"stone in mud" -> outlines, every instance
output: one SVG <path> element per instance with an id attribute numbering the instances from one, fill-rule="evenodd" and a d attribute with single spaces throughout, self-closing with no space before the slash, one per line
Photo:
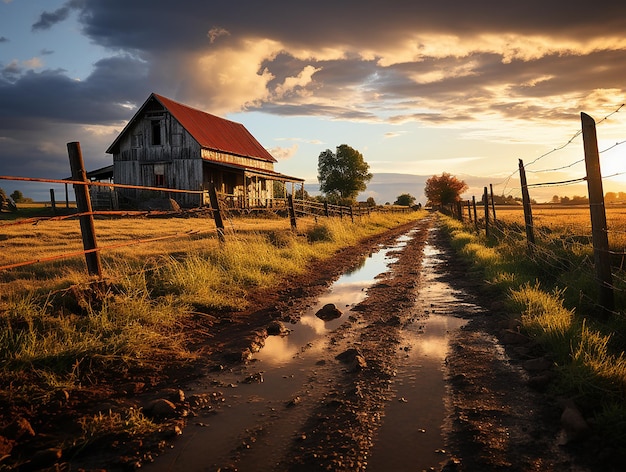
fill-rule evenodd
<path id="1" fill-rule="evenodd" d="M 526 344 L 531 340 L 528 337 L 514 330 L 508 329 L 503 329 L 500 334 L 500 338 L 503 344 L 517 345 Z"/>
<path id="2" fill-rule="evenodd" d="M 530 359 L 523 362 L 524 369 L 530 372 L 536 372 L 545 371 L 551 369 L 554 363 L 548 359 L 544 357 L 540 357 L 538 358 Z"/>
<path id="3" fill-rule="evenodd" d="M 564 438 L 562 434 L 560 444 L 567 444 L 572 441 L 579 439 L 585 436 L 589 430 L 589 426 L 582 414 L 573 401 L 567 401 L 564 406 L 564 410 L 561 416 L 561 425 L 563 429 Z"/>
<path id="4" fill-rule="evenodd" d="M 351 348 L 341 353 L 336 356 L 336 359 L 344 363 L 349 363 L 353 361 L 357 356 L 362 356 L 362 354 L 358 349 L 354 348 Z"/>
<path id="5" fill-rule="evenodd" d="M 351 348 L 336 356 L 336 359 L 348 365 L 348 372 L 358 372 L 362 370 L 368 366 L 366 360 L 359 350 L 354 348 Z"/>
<path id="6" fill-rule="evenodd" d="M 267 335 L 270 336 L 275 336 L 287 334 L 288 332 L 287 328 L 284 326 L 282 322 L 278 321 L 271 321 L 266 328 Z"/>
<path id="7" fill-rule="evenodd" d="M 29 461 L 21 466 L 20 469 L 25 471 L 32 470 L 32 471 L 51 468 L 62 459 L 62 450 L 58 448 L 48 448 L 35 452 Z"/>
<path id="8" fill-rule="evenodd" d="M 331 321 L 338 318 L 342 316 L 342 312 L 333 304 L 327 304 L 322 307 L 316 314 L 316 316 L 324 321 Z"/>
<path id="9" fill-rule="evenodd" d="M 143 411 L 149 416 L 155 418 L 165 418 L 172 417 L 176 415 L 176 405 L 170 401 L 163 398 L 159 398 L 147 404 Z"/>

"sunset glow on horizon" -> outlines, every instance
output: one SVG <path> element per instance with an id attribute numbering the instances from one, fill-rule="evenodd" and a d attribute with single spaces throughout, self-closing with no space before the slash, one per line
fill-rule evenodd
<path id="1" fill-rule="evenodd" d="M 270 1 L 203 2 L 196 0 L 123 2 L 119 0 L 1 0 L 0 11 L 0 175 L 64 178 L 69 173 L 65 143 L 80 140 L 88 169 L 109 165 L 113 159 L 104 152 L 152 91 L 213 114 L 240 122 L 278 159 L 277 171 L 316 183 L 319 152 L 345 143 L 361 152 L 374 174 L 432 175 L 447 172 L 464 177 L 474 193 L 490 181 L 495 191 L 519 196 L 514 174 L 520 158 L 529 165 L 529 182 L 559 181 L 584 176 L 583 151 L 580 135 L 564 146 L 580 129 L 580 112 L 589 113 L 598 123 L 599 150 L 607 149 L 602 159 L 606 191 L 620 191 L 626 179 L 626 109 L 619 109 L 626 100 L 626 28 L 626 5 L 606 5 L 595 9 L 582 2 L 526 2 L 521 6 L 486 0 L 463 5 L 455 2 L 360 1 L 301 3 Z M 578 186 L 534 191 L 539 202 L 550 198 L 548 194 L 584 194 L 584 182 Z M 393 192 L 420 194 L 397 181 Z M 21 185 L 5 181 L 0 185 L 10 193 Z M 378 201 L 391 198 L 376 192 L 368 194 Z M 24 193 L 40 192 L 29 186 Z"/>

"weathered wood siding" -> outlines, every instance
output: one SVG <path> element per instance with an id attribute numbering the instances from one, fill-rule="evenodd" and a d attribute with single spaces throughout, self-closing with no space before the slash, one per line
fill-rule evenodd
<path id="1" fill-rule="evenodd" d="M 132 124 L 120 138 L 118 153 L 114 154 L 114 182 L 120 184 L 193 190 L 207 190 L 210 182 L 214 183 L 218 192 L 227 195 L 233 206 L 240 207 L 266 205 L 268 200 L 273 197 L 273 183 L 261 177 L 244 178 L 244 168 L 273 171 L 275 164 L 259 159 L 234 155 L 213 150 L 203 149 L 192 136 L 170 113 L 155 102 L 145 109 L 143 116 Z M 119 193 L 134 202 L 161 197 L 158 192 L 133 189 L 119 189 Z M 168 195 L 184 207 L 203 205 L 203 195 L 172 193 Z M 240 169 L 220 166 L 219 163 L 229 164 L 242 167 Z"/>
<path id="2" fill-rule="evenodd" d="M 120 153 L 114 155 L 114 182 L 122 184 L 195 190 L 202 190 L 202 173 L 201 150 L 197 142 L 167 111 L 152 110 L 138 120 L 120 140 Z M 170 196 L 183 206 L 197 206 L 203 201 L 200 195 L 175 193 Z M 119 192 L 132 199 L 153 198 L 159 194 L 126 189 Z M 159 127 L 159 143 L 153 143 L 155 122 Z"/>

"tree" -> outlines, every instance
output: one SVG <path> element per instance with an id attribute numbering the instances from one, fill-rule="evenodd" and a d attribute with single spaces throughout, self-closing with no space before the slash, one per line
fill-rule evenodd
<path id="1" fill-rule="evenodd" d="M 464 181 L 462 181 L 448 173 L 444 172 L 439 176 L 434 175 L 426 180 L 424 192 L 429 204 L 433 206 L 442 206 L 452 204 L 460 200 L 460 194 L 469 188 Z"/>
<path id="2" fill-rule="evenodd" d="M 335 153 L 328 149 L 320 154 L 318 160 L 318 180 L 320 184 L 320 190 L 329 197 L 334 200 L 349 200 L 354 201 L 359 192 L 365 191 L 367 182 L 372 179 L 372 175 L 369 171 L 369 165 L 365 162 L 362 154 L 344 143 L 337 147 L 337 152 Z"/>
<path id="3" fill-rule="evenodd" d="M 21 191 L 17 190 L 15 190 L 10 196 L 14 202 L 19 203 L 20 203 L 23 201 L 24 197 Z"/>
<path id="4" fill-rule="evenodd" d="M 375 199 L 372 197 L 368 197 L 366 201 L 366 205 L 369 207 L 375 207 L 376 205 Z"/>
<path id="5" fill-rule="evenodd" d="M 397 197 L 396 202 L 395 200 L 394 205 L 408 206 L 412 206 L 415 202 L 416 198 L 411 195 L 407 193 L 404 193 Z"/>

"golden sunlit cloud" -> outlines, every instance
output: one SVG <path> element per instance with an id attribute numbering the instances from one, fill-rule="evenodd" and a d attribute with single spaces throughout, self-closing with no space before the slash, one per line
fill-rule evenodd
<path id="1" fill-rule="evenodd" d="M 193 82 L 191 88 L 194 96 L 209 97 L 210 103 L 204 103 L 204 108 L 218 114 L 239 111 L 246 106 L 266 100 L 268 96 L 267 83 L 274 78 L 267 70 L 259 71 L 260 66 L 264 60 L 272 59 L 280 50 L 280 45 L 274 41 L 262 39 L 260 40 L 248 40 L 242 41 L 235 46 L 229 46 L 195 58 L 191 58 L 192 63 L 185 65 L 184 70 L 194 71 L 191 75 Z"/>
<path id="2" fill-rule="evenodd" d="M 321 70 L 321 68 L 316 68 L 308 64 L 296 77 L 287 77 L 284 82 L 275 89 L 276 98 L 281 98 L 293 91 L 298 87 L 304 87 L 311 83 L 313 74 Z M 298 95 L 305 95 L 304 90 L 302 88 Z"/>
<path id="3" fill-rule="evenodd" d="M 285 160 L 290 158 L 294 156 L 298 150 L 299 147 L 298 144 L 294 144 L 288 148 L 281 147 L 277 147 L 269 149 L 268 151 L 275 159 L 280 160 Z"/>
<path id="4" fill-rule="evenodd" d="M 509 63 L 514 60 L 521 60 L 526 61 L 539 59 L 548 55 L 568 54 L 585 55 L 598 50 L 621 50 L 626 49 L 626 38 L 613 36 L 584 42 L 545 36 L 505 35 L 484 34 L 473 37 L 463 37 L 452 35 L 432 34 L 418 35 L 402 43 L 376 50 L 369 50 L 362 53 L 363 58 L 377 59 L 380 66 L 387 67 L 397 64 L 422 61 L 426 58 L 460 58 L 479 53 L 499 54 L 503 63 Z"/>
<path id="5" fill-rule="evenodd" d="M 40 58 L 36 57 L 34 57 L 28 60 L 24 61 L 23 60 L 23 64 L 26 68 L 33 69 L 37 69 L 42 67 L 43 63 Z"/>

